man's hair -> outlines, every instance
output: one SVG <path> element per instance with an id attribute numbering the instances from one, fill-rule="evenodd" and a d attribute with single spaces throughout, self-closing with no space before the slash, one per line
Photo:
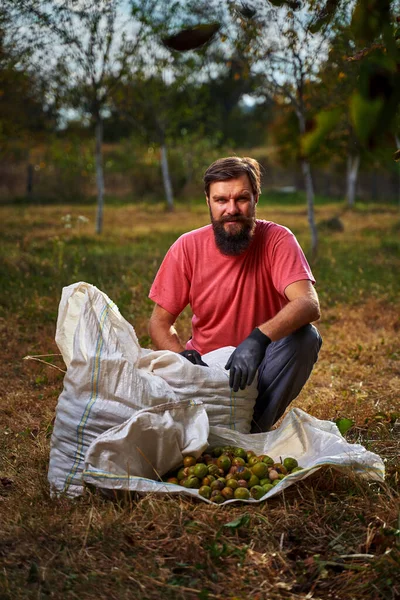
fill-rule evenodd
<path id="1" fill-rule="evenodd" d="M 209 191 L 211 183 L 220 181 L 224 181 L 238 178 L 244 174 L 248 175 L 251 185 L 253 193 L 258 196 L 261 192 L 261 170 L 260 165 L 256 160 L 249 157 L 241 157 L 234 156 L 219 159 L 210 165 L 203 176 L 205 194 L 209 198 Z"/>

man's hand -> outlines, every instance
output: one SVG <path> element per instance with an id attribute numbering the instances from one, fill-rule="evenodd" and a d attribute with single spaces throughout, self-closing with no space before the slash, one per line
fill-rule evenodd
<path id="1" fill-rule="evenodd" d="M 269 337 L 262 333 L 260 329 L 255 328 L 251 334 L 241 343 L 231 355 L 224 369 L 230 370 L 229 384 L 233 391 L 238 392 L 239 388 L 243 390 L 253 382 L 256 373 L 265 355 L 266 349 L 271 342 Z"/>
<path id="2" fill-rule="evenodd" d="M 183 356 L 192 363 L 196 365 L 207 366 L 208 368 L 208 366 L 202 359 L 200 353 L 195 350 L 185 350 L 179 353 L 179 354 Z"/>

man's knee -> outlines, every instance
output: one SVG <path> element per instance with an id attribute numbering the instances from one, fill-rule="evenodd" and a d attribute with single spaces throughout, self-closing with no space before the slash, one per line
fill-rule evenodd
<path id="1" fill-rule="evenodd" d="M 301 369 L 310 369 L 317 360 L 319 351 L 322 344 L 322 339 L 317 329 L 313 325 L 308 324 L 289 335 L 269 345 L 264 359 L 259 369 L 259 379 L 262 379 L 265 375 L 269 378 L 282 370 L 292 365 L 297 365 Z"/>
<path id="2" fill-rule="evenodd" d="M 309 352 L 318 354 L 322 344 L 322 339 L 316 327 L 311 324 L 308 324 L 291 334 L 288 338 L 291 338 L 290 342 L 293 346 L 298 352 Z"/>
<path id="3" fill-rule="evenodd" d="M 322 343 L 322 339 L 318 331 L 315 326 L 309 324 L 302 327 L 291 334 L 271 344 L 267 349 L 273 351 L 288 349 L 290 352 L 301 353 L 318 352 Z"/>

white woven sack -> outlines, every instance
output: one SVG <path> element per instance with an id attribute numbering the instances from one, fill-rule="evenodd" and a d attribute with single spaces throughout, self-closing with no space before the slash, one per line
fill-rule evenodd
<path id="1" fill-rule="evenodd" d="M 368 451 L 361 445 L 348 443 L 340 433 L 336 425 L 330 421 L 323 421 L 311 416 L 299 409 L 291 409 L 277 429 L 266 433 L 246 434 L 217 427 L 210 427 L 209 442 L 210 446 L 231 445 L 253 451 L 257 454 L 267 454 L 278 461 L 289 456 L 297 458 L 303 470 L 286 476 L 279 484 L 259 500 L 228 500 L 224 504 L 239 502 L 256 503 L 272 497 L 297 482 L 307 477 L 325 465 L 329 465 L 339 469 L 348 469 L 365 478 L 383 482 L 385 472 L 383 460 L 377 455 Z M 148 492 L 164 494 L 175 494 L 188 495 L 209 503 L 209 501 L 199 495 L 198 490 L 185 488 L 179 485 L 156 481 L 152 477 L 148 479 L 141 477 L 118 477 L 118 469 L 113 471 L 113 478 L 107 477 L 107 467 L 102 473 L 92 473 L 90 468 L 83 473 L 85 481 L 105 490 L 122 489 L 143 493 Z"/>
<path id="2" fill-rule="evenodd" d="M 194 365 L 178 354 L 167 351 L 155 351 L 141 349 L 133 327 L 122 317 L 114 303 L 102 292 L 90 284 L 79 282 L 63 289 L 57 324 L 56 340 L 67 366 L 63 390 L 59 398 L 51 443 L 49 471 L 48 478 L 53 492 L 65 492 L 72 496 L 83 492 L 82 473 L 85 454 L 90 444 L 105 431 L 130 419 L 137 411 L 172 402 L 205 400 L 205 406 L 211 425 L 222 426 L 244 432 L 249 432 L 257 392 L 256 383 L 235 395 L 228 385 L 228 373 L 223 367 L 233 348 L 221 349 L 205 356 L 210 368 Z"/>

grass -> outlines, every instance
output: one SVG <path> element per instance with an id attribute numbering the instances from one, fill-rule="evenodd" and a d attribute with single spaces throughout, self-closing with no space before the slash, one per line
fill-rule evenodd
<path id="1" fill-rule="evenodd" d="M 149 496 L 112 502 L 88 491 L 81 499 L 50 498 L 46 479 L 50 438 L 57 398 L 62 388 L 62 373 L 41 363 L 22 360 L 25 355 L 58 353 L 53 337 L 61 287 L 82 279 L 102 288 L 118 305 L 123 315 L 134 324 L 142 346 L 148 345 L 147 322 L 152 306 L 146 294 L 166 250 L 180 233 L 209 222 L 207 211 L 201 204 L 180 205 L 175 214 L 166 213 L 162 205 L 113 205 L 105 210 L 105 233 L 100 237 L 93 234 L 94 208 L 89 206 L 6 206 L 1 208 L 0 312 L 1 352 L 0 509 L 0 599 L 9 600 L 24 598 L 119 599 L 260 599 L 394 599 L 400 595 L 399 450 L 400 365 L 400 289 L 399 214 L 393 206 L 379 205 L 344 212 L 339 203 L 318 202 L 316 214 L 319 223 L 339 214 L 345 230 L 337 233 L 321 228 L 319 257 L 313 266 L 322 305 L 321 331 L 325 342 L 311 379 L 293 404 L 322 419 L 351 418 L 355 423 L 345 437 L 381 455 L 386 464 L 387 476 L 385 484 L 366 482 L 347 472 L 326 468 L 272 500 L 256 506 L 208 506 L 186 498 Z M 285 224 L 295 232 L 306 251 L 309 247 L 306 210 L 297 200 L 262 204 L 258 216 Z M 187 310 L 178 324 L 183 337 L 190 332 L 190 315 Z M 59 356 L 48 359 L 63 368 Z"/>

